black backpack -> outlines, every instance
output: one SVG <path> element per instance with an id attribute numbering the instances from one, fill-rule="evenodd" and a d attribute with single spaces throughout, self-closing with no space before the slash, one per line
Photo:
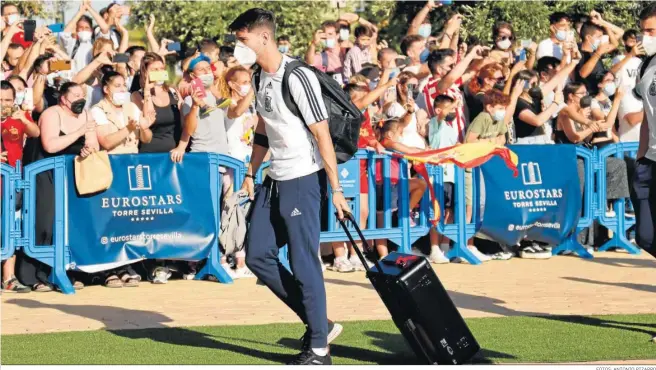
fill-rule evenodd
<path id="1" fill-rule="evenodd" d="M 289 91 L 289 77 L 294 69 L 302 67 L 307 68 L 315 74 L 320 84 L 322 95 L 328 115 L 328 124 L 338 163 L 344 163 L 351 159 L 358 150 L 358 143 L 361 125 L 364 119 L 363 115 L 336 81 L 325 73 L 300 61 L 291 61 L 286 66 L 282 84 L 283 99 L 288 109 L 299 118 L 303 118 Z M 259 88 L 261 69 L 258 65 L 255 70 L 254 77 L 256 92 Z"/>

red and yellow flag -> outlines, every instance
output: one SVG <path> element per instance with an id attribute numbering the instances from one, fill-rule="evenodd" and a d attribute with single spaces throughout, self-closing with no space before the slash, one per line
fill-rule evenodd
<path id="1" fill-rule="evenodd" d="M 501 157 L 504 161 L 509 169 L 513 170 L 513 176 L 517 177 L 518 173 L 517 165 L 518 163 L 518 158 L 516 154 L 504 146 L 485 142 L 475 143 L 461 144 L 451 147 L 441 149 L 425 151 L 421 153 L 410 154 L 388 153 L 395 157 L 404 158 L 412 162 L 415 171 L 423 177 L 427 183 L 432 201 L 435 217 L 431 222 L 435 227 L 440 219 L 440 208 L 433 187 L 430 182 L 427 170 L 424 164 L 428 163 L 433 165 L 448 164 L 453 164 L 461 168 L 467 169 L 480 166 L 495 156 Z"/>

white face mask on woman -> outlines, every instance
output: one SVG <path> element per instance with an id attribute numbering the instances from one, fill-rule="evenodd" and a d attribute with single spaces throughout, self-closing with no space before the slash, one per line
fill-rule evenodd
<path id="1" fill-rule="evenodd" d="M 250 91 L 251 87 L 250 83 L 246 85 L 242 85 L 237 89 L 237 93 L 241 96 L 243 97 L 247 95 Z"/>
<path id="2" fill-rule="evenodd" d="M 511 47 L 512 43 L 509 39 L 503 39 L 505 40 L 498 41 L 496 44 L 499 49 L 503 50 L 507 50 Z"/>
<path id="3" fill-rule="evenodd" d="M 201 81 L 206 89 L 207 88 L 208 88 L 213 84 L 214 80 L 214 75 L 210 73 L 208 74 L 199 75 L 198 77 Z"/>
<path id="4" fill-rule="evenodd" d="M 130 93 L 128 92 L 116 92 L 112 94 L 112 101 L 114 105 L 118 106 L 122 106 L 126 103 L 130 101 Z"/>
<path id="5" fill-rule="evenodd" d="M 81 42 L 86 42 L 91 41 L 92 37 L 92 33 L 89 31 L 81 31 L 77 33 L 78 40 Z"/>

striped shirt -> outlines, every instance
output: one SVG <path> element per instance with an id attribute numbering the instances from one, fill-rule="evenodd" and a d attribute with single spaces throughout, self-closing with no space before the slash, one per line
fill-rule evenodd
<path id="1" fill-rule="evenodd" d="M 362 70 L 362 65 L 366 63 L 371 63 L 371 57 L 370 53 L 369 48 L 362 49 L 356 44 L 349 51 L 346 55 L 344 63 L 344 77 L 346 82 L 354 75 L 358 73 Z"/>
<path id="2" fill-rule="evenodd" d="M 466 124 L 466 119 L 464 113 L 464 96 L 459 88 L 462 84 L 462 80 L 460 79 L 445 91 L 439 91 L 438 88 L 439 79 L 430 78 L 423 91 L 423 97 L 427 112 L 431 118 L 435 116 L 435 113 L 433 107 L 433 103 L 436 97 L 441 94 L 451 97 L 456 101 L 457 106 L 455 111 L 456 115 L 456 119 L 451 123 L 456 125 L 458 132 L 459 142 L 464 142 L 464 132 Z"/>
<path id="3" fill-rule="evenodd" d="M 300 112 L 302 117 L 295 116 L 287 107 L 282 97 L 282 82 L 286 67 L 293 59 L 287 56 L 283 56 L 283 60 L 279 69 L 274 73 L 268 73 L 262 70 L 256 98 L 256 110 L 264 122 L 271 152 L 271 166 L 268 174 L 273 180 L 283 181 L 302 177 L 316 172 L 324 168 L 316 141 L 306 126 L 310 126 L 328 119 L 328 114 L 322 97 L 320 84 L 315 74 L 307 68 L 301 67 L 294 70 L 288 80 L 290 93 Z"/>

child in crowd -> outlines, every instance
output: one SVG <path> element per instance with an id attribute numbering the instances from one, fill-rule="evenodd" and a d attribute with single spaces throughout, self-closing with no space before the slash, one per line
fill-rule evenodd
<path id="1" fill-rule="evenodd" d="M 387 119 L 380 122 L 377 129 L 378 131 L 379 142 L 387 149 L 396 151 L 405 154 L 420 153 L 420 149 L 409 147 L 402 144 L 400 142 L 404 126 L 401 120 L 395 119 Z M 376 168 L 376 177 L 377 215 L 379 227 L 384 226 L 384 212 L 385 208 L 383 192 L 383 167 L 381 161 L 377 161 Z M 409 179 L 408 183 L 410 192 L 409 205 L 410 213 L 418 205 L 424 194 L 427 189 L 425 181 L 416 176 Z M 391 187 L 390 185 L 391 199 L 390 206 L 392 211 L 398 210 L 398 196 L 399 166 L 398 161 L 393 159 L 390 167 Z M 387 240 L 383 239 L 376 240 L 377 249 L 381 258 L 388 254 L 387 244 Z M 410 226 L 414 226 L 412 220 Z M 412 109 L 411 105 L 406 107 Z"/>

